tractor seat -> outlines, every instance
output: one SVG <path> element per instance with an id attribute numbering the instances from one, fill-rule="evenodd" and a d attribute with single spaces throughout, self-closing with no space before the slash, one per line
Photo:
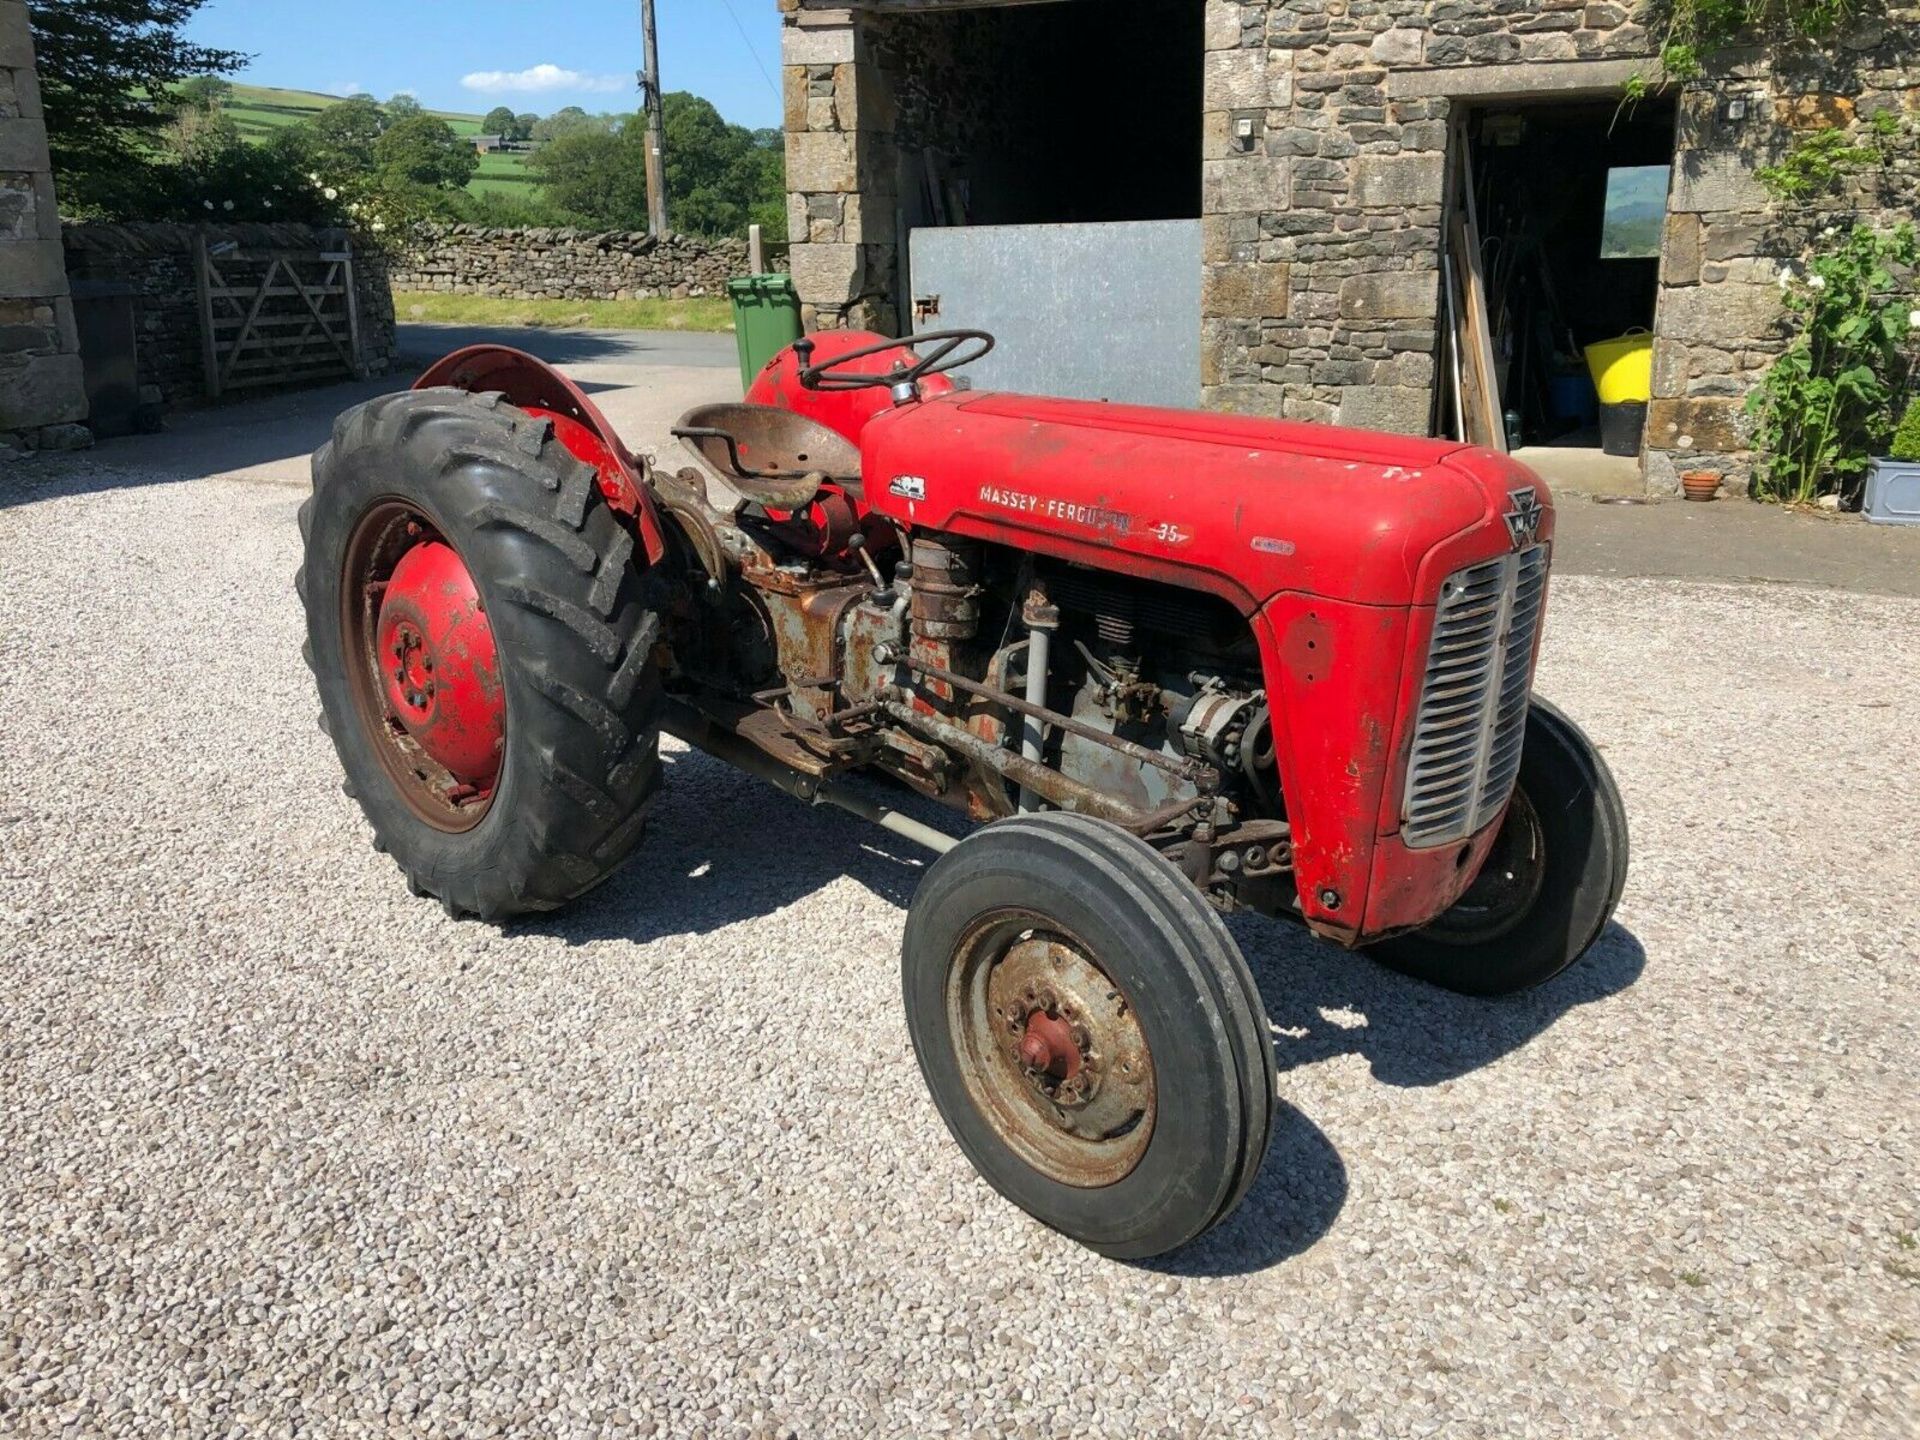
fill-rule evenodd
<path id="1" fill-rule="evenodd" d="M 723 481 L 727 488 L 744 500 L 768 509 L 790 511 L 805 508 L 815 499 L 823 483 L 833 481 L 858 498 L 861 493 L 859 452 L 850 442 L 832 430 L 791 411 L 747 403 L 726 403 L 698 406 L 683 415 L 672 431 L 707 473 Z"/>

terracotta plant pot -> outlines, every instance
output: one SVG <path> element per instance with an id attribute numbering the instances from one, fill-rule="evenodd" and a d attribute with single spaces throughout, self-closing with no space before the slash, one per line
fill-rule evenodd
<path id="1" fill-rule="evenodd" d="M 1718 472 L 1708 471 L 1684 471 L 1680 477 L 1685 498 L 1690 501 L 1706 502 L 1716 499 L 1723 478 Z"/>

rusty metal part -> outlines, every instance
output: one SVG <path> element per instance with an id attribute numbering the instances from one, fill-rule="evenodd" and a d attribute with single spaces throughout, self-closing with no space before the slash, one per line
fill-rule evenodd
<path id="1" fill-rule="evenodd" d="M 759 591 L 776 642 L 779 669 L 789 688 L 787 700 L 796 715 L 817 724 L 837 707 L 833 689 L 841 673 L 842 647 L 839 640 L 842 619 L 849 607 L 866 598 L 868 586 L 845 584 L 843 576 L 797 577 L 785 571 L 766 572 L 756 569 L 743 572 Z M 788 583 L 779 587 L 758 584 L 768 574 L 780 575 Z"/>
<path id="2" fill-rule="evenodd" d="M 494 637 L 482 600 L 463 561 L 424 515 L 400 500 L 384 500 L 369 507 L 356 522 L 344 558 L 340 621 L 355 712 L 397 793 L 419 819 L 449 834 L 473 829 L 489 810 L 499 777 L 507 716 Z"/>
<path id="3" fill-rule="evenodd" d="M 912 579 L 911 615 L 913 635 L 925 639 L 973 639 L 978 633 L 980 614 L 980 571 L 982 547 L 976 542 L 929 533 L 915 535 L 911 549 Z"/>
<path id="4" fill-rule="evenodd" d="M 959 940 L 947 981 L 947 1016 L 963 1081 L 977 1109 L 1004 1142 L 1029 1164 L 1058 1183 L 1087 1189 L 1113 1184 L 1134 1170 L 1152 1137 L 1158 1088 L 1150 1047 L 1128 998 L 1081 944 L 1041 915 L 1005 910 L 984 916 Z"/>
<path id="5" fill-rule="evenodd" d="M 828 479 L 858 489 L 861 471 L 859 449 L 834 431 L 793 411 L 758 404 L 730 403 L 695 407 L 684 415 L 671 431 L 701 463 L 717 471 L 741 497 L 767 508 L 790 511 L 808 506 Z"/>
<path id="6" fill-rule="evenodd" d="M 950 721 L 914 708 L 911 692 L 896 688 L 884 703 L 885 713 L 912 729 L 1010 781 L 1031 789 L 1057 807 L 1105 819 L 1137 834 L 1145 834 L 1171 823 L 1198 802 L 1189 797 L 1159 812 L 1142 811 L 1000 746 L 992 745 Z"/>
<path id="7" fill-rule="evenodd" d="M 895 658 L 920 675 L 983 698 L 1091 742 L 1112 748 L 1138 763 L 1165 770 L 1207 791 L 1217 787 L 1220 779 L 1218 771 L 1200 761 L 1169 756 L 1121 738 L 1046 707 L 1036 705 L 1003 689 L 995 689 L 909 655 Z"/>
<path id="8" fill-rule="evenodd" d="M 811 804 L 827 804 L 846 811 L 939 854 L 959 843 L 955 838 L 844 787 L 828 776 L 808 772 L 783 762 L 741 735 L 722 727 L 709 716 L 679 701 L 668 701 L 662 719 L 662 730 L 730 765 L 765 780 L 789 794 Z"/>

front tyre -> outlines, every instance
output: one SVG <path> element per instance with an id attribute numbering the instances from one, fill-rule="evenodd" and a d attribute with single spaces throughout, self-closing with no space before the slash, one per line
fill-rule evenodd
<path id="1" fill-rule="evenodd" d="M 345 413 L 313 460 L 313 494 L 300 510 L 305 560 L 295 583 L 308 619 L 306 654 L 347 783 L 373 828 L 375 848 L 390 852 L 416 892 L 438 897 L 450 913 L 492 920 L 556 908 L 606 878 L 635 847 L 657 782 L 658 620 L 644 602 L 631 529 L 605 504 L 592 467 L 568 454 L 550 424 L 487 395 L 431 388 L 381 397 Z"/>
<path id="2" fill-rule="evenodd" d="M 1369 953 L 1389 967 L 1457 992 L 1491 997 L 1523 990 L 1547 981 L 1581 956 L 1599 937 L 1622 897 L 1628 866 L 1628 827 L 1624 806 L 1610 770 L 1584 732 L 1553 705 L 1536 697 L 1531 703 L 1516 791 L 1491 852 L 1472 885 L 1456 904 L 1425 929 L 1372 946 Z"/>
<path id="3" fill-rule="evenodd" d="M 966 1156 L 997 1191 L 1040 1221 L 1109 1256 L 1142 1259 L 1190 1242 L 1234 1211 L 1251 1183 L 1268 1146 L 1276 1081 L 1269 1025 L 1247 966 L 1219 917 L 1184 877 L 1145 843 L 1108 824 L 1077 815 L 1046 813 L 1003 820 L 972 834 L 933 865 L 913 900 L 903 942 L 903 982 L 909 1031 L 934 1102 Z"/>

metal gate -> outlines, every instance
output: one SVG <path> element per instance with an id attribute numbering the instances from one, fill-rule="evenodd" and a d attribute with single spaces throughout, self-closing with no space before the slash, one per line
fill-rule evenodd
<path id="1" fill-rule="evenodd" d="M 909 242 L 915 329 L 979 328 L 992 332 L 1000 342 L 993 353 L 966 372 L 980 389 L 1195 408 L 1200 402 L 1201 221 L 1173 221 L 924 228 L 913 231 Z"/>
<path id="2" fill-rule="evenodd" d="M 360 377 L 359 326 L 351 250 L 343 241 L 337 249 L 248 248 L 230 240 L 211 242 L 201 233 L 195 251 L 207 396 L 247 387 L 308 383 L 329 377 Z"/>

